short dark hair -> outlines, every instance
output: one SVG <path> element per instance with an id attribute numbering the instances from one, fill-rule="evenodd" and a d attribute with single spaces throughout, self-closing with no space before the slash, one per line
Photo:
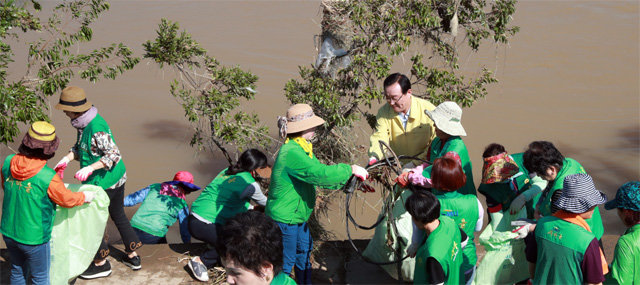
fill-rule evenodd
<path id="1" fill-rule="evenodd" d="M 623 211 L 624 214 L 621 217 L 622 220 L 625 225 L 625 226 L 630 227 L 636 224 L 640 223 L 640 212 L 628 209 L 618 208 L 619 211 Z"/>
<path id="2" fill-rule="evenodd" d="M 523 153 L 523 162 L 524 166 L 530 173 L 534 172 L 540 175 L 545 174 L 546 170 L 552 166 L 557 167 L 561 169 L 563 165 L 564 157 L 556 147 L 551 142 L 545 141 L 535 141 L 530 143 L 527 150 Z"/>
<path id="3" fill-rule="evenodd" d="M 466 176 L 462 168 L 458 162 L 454 159 L 447 157 L 442 157 L 435 160 L 432 167 L 431 174 L 433 188 L 444 191 L 449 192 L 454 191 L 461 188 L 465 185 L 466 181 Z"/>
<path id="4" fill-rule="evenodd" d="M 405 202 L 405 207 L 407 211 L 415 220 L 419 221 L 424 224 L 430 223 L 439 218 L 440 214 L 440 203 L 433 193 L 426 190 L 415 190 L 411 196 L 409 196 Z"/>
<path id="5" fill-rule="evenodd" d="M 267 159 L 266 155 L 262 152 L 256 149 L 250 149 L 243 152 L 238 160 L 235 165 L 231 166 L 227 171 L 227 175 L 232 175 L 236 174 L 240 172 L 249 172 L 254 170 L 260 168 L 267 166 Z"/>
<path id="6" fill-rule="evenodd" d="M 504 146 L 500 144 L 496 143 L 490 143 L 485 149 L 482 155 L 483 158 L 487 158 L 490 157 L 506 152 L 506 150 Z"/>
<path id="7" fill-rule="evenodd" d="M 282 234 L 280 229 L 274 221 L 260 212 L 254 211 L 248 211 L 239 214 L 228 220 L 222 229 L 220 247 L 221 257 L 230 259 L 259 276 L 263 276 L 261 269 L 265 263 L 272 264 L 274 275 L 276 275 L 282 270 L 283 264 L 283 253 Z"/>
<path id="8" fill-rule="evenodd" d="M 402 94 L 406 94 L 411 87 L 411 83 L 407 76 L 403 74 L 399 73 L 395 73 L 390 75 L 385 79 L 383 83 L 384 89 L 396 83 L 398 83 L 399 84 L 401 88 Z"/>

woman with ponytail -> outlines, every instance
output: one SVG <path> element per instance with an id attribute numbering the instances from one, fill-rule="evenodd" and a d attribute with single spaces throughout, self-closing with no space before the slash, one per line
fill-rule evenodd
<path id="1" fill-rule="evenodd" d="M 197 280 L 208 281 L 207 269 L 220 262 L 220 257 L 216 249 L 221 228 L 227 220 L 240 213 L 248 211 L 251 207 L 250 200 L 261 206 L 265 206 L 267 201 L 256 179 L 260 177 L 258 170 L 267 167 L 267 156 L 257 149 L 250 149 L 242 153 L 236 164 L 221 171 L 192 204 L 191 213 L 188 219 L 189 231 L 193 237 L 208 243 L 213 247 L 202 255 L 194 257 L 190 260 L 188 266 Z"/>

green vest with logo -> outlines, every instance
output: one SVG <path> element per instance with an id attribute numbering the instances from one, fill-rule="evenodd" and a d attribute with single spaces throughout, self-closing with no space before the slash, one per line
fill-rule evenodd
<path id="1" fill-rule="evenodd" d="M 293 279 L 283 272 L 281 272 L 277 274 L 271 282 L 270 285 L 293 285 L 297 284 Z"/>
<path id="2" fill-rule="evenodd" d="M 586 250 L 591 242 L 595 238 L 594 234 L 579 226 L 553 216 L 548 216 L 540 219 L 537 224 L 535 231 L 535 237 L 537 245 L 537 259 L 533 284 L 583 284 L 583 275 L 581 266 Z"/>
<path id="3" fill-rule="evenodd" d="M 464 272 L 461 270 L 463 259 L 460 249 L 461 245 L 461 237 L 460 230 L 455 221 L 450 218 L 442 215 L 439 219 L 440 223 L 438 227 L 432 233 L 427 236 L 426 240 L 419 248 L 415 256 L 414 284 L 428 284 L 428 278 L 426 270 L 426 262 L 429 257 L 434 258 L 442 267 L 445 277 L 445 284 L 457 284 L 464 283 Z"/>
<path id="4" fill-rule="evenodd" d="M 158 237 L 165 237 L 169 227 L 174 224 L 177 219 L 179 213 L 183 208 L 187 207 L 186 201 L 177 197 L 160 194 L 161 187 L 161 183 L 149 185 L 149 191 L 143 202 L 132 218 L 131 223 L 132 227 L 136 228 Z"/>
<path id="5" fill-rule="evenodd" d="M 86 126 L 82 132 L 78 131 L 78 137 L 75 147 L 79 155 L 78 161 L 79 160 L 81 168 L 88 166 L 100 160 L 101 156 L 93 156 L 91 152 L 91 140 L 94 133 L 101 132 L 108 133 L 115 144 L 115 140 L 109 127 L 105 120 L 101 116 L 100 114 L 96 114 L 96 117 Z M 99 186 L 106 190 L 107 189 L 115 185 L 122 177 L 125 173 L 126 169 L 122 159 L 109 170 L 105 168 L 102 168 L 94 171 L 83 184 L 90 184 Z"/>
<path id="6" fill-rule="evenodd" d="M 547 189 L 543 192 L 539 202 L 539 209 L 542 216 L 551 216 L 551 199 L 554 192 L 558 190 L 562 190 L 565 177 L 570 175 L 582 173 L 586 173 L 585 169 L 576 160 L 569 158 L 565 158 L 562 169 L 558 173 L 554 181 L 549 182 Z M 598 207 L 596 207 L 592 216 L 590 219 L 586 219 L 587 224 L 589 225 L 592 232 L 600 241 L 604 233 L 604 229 L 600 212 Z"/>
<path id="7" fill-rule="evenodd" d="M 437 137 L 433 140 L 429 150 L 430 151 L 428 157 L 431 164 L 423 170 L 423 176 L 427 178 L 431 178 L 431 171 L 433 162 L 438 158 L 444 156 L 447 152 L 452 151 L 456 152 L 459 156 L 461 161 L 462 167 L 467 179 L 465 185 L 457 191 L 463 194 L 471 194 L 476 195 L 476 190 L 473 178 L 471 161 L 466 146 L 463 141 L 459 136 L 450 137 L 442 146 L 442 141 Z"/>
<path id="8" fill-rule="evenodd" d="M 55 205 L 49 197 L 47 192 L 49 185 L 55 174 L 54 170 L 45 165 L 37 174 L 30 178 L 22 181 L 13 178 L 10 169 L 10 162 L 14 155 L 10 155 L 6 158 L 2 169 L 2 173 L 5 179 L 3 182 L 4 188 L 4 195 L 2 209 L 2 216 L 0 228 L 2 234 L 20 243 L 30 245 L 37 245 L 45 243 L 50 240 L 55 212 Z"/>
<path id="9" fill-rule="evenodd" d="M 249 172 L 241 172 L 234 175 L 226 175 L 227 169 L 223 169 L 216 177 L 203 191 L 197 199 L 192 203 L 192 212 L 205 219 L 213 223 L 223 224 L 230 218 L 249 209 L 250 203 L 249 199 L 245 198 L 241 198 L 241 195 L 247 187 L 255 181 Z"/>
<path id="10" fill-rule="evenodd" d="M 446 216 L 454 220 L 460 229 L 462 229 L 468 237 L 469 241 L 463 250 L 463 255 L 462 272 L 465 272 L 475 266 L 477 261 L 476 247 L 474 241 L 475 226 L 479 217 L 479 212 L 477 199 L 475 195 L 468 194 L 464 195 L 457 192 L 458 191 L 448 192 L 443 192 L 438 190 L 434 190 L 434 194 L 439 200 L 441 207 L 441 215 Z"/>

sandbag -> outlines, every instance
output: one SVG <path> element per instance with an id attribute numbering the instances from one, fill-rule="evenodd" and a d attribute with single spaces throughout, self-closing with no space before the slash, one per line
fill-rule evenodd
<path id="1" fill-rule="evenodd" d="M 374 235 L 367 246 L 363 253 L 364 256 L 376 262 L 384 262 L 395 261 L 397 258 L 394 250 L 398 244 L 398 240 L 393 230 L 387 231 L 387 217 L 376 227 Z M 404 201 L 413 193 L 410 191 L 403 191 L 400 198 L 395 201 L 392 209 L 395 222 L 398 230 L 401 248 L 401 257 L 406 256 L 408 247 L 410 245 L 413 232 L 413 224 L 411 216 L 406 210 L 404 206 Z M 402 262 L 401 271 L 403 281 L 412 281 L 414 272 L 415 262 L 415 258 L 409 257 Z M 380 266 L 393 278 L 399 280 L 396 264 Z M 388 243 L 388 235 L 390 233 L 393 244 Z"/>
<path id="2" fill-rule="evenodd" d="M 67 188 L 74 192 L 95 192 L 96 196 L 92 202 L 72 208 L 57 207 L 52 231 L 51 246 L 51 259 L 50 278 L 51 284 L 68 284 L 70 280 L 80 275 L 87 269 L 94 258 L 103 237 L 109 213 L 108 208 L 110 201 L 108 196 L 101 187 L 93 185 L 65 184 Z"/>

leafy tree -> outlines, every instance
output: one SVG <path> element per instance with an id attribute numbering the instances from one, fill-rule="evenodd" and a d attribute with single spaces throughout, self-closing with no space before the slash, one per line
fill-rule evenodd
<path id="1" fill-rule="evenodd" d="M 162 18 L 157 31 L 156 40 L 144 42 L 145 58 L 153 59 L 162 68 L 166 65 L 174 68 L 181 80 L 175 79 L 171 85 L 170 92 L 177 99 L 184 109 L 186 118 L 194 125 L 195 132 L 190 143 L 201 149 L 205 147 L 212 151 L 216 149 L 221 150 L 231 165 L 232 161 L 228 148 L 239 150 L 252 146 L 265 148 L 272 140 L 268 135 L 268 128 L 260 124 L 257 114 L 251 114 L 238 110 L 241 102 L 254 99 L 257 76 L 236 66 L 232 67 L 221 66 L 216 59 L 208 55 L 206 50 L 185 31 L 179 32 L 179 24 Z"/>
<path id="2" fill-rule="evenodd" d="M 465 45 L 476 52 L 484 40 L 491 40 L 498 44 L 506 43 L 520 28 L 510 26 L 511 15 L 515 12 L 515 0 L 362 0 L 358 1 L 324 0 L 322 4 L 323 12 L 320 56 L 313 67 L 300 66 L 299 71 L 300 79 L 292 79 L 285 85 L 285 94 L 292 103 L 309 103 L 327 122 L 324 128 L 318 131 L 318 141 L 314 145 L 314 152 L 325 161 L 353 161 L 356 155 L 353 140 L 344 140 L 352 137 L 354 123 L 364 115 L 373 129 L 375 125 L 375 115 L 368 112 L 373 102 L 380 102 L 384 96 L 380 81 L 389 75 L 394 60 L 412 51 L 410 76 L 413 86 L 413 94 L 427 99 L 436 105 L 447 100 L 455 101 L 467 108 L 476 100 L 487 95 L 486 85 L 497 82 L 490 69 L 484 68 L 476 78 L 466 78 L 460 74 L 458 45 Z M 457 42 L 459 36 L 464 42 Z"/>
<path id="3" fill-rule="evenodd" d="M 70 47 L 91 41 L 93 32 L 90 26 L 103 13 L 109 9 L 109 4 L 102 0 L 81 1 L 65 1 L 53 8 L 52 15 L 44 22 L 33 13 L 40 11 L 41 7 L 35 0 L 31 1 L 28 8 L 26 4 L 20 5 L 13 0 L 0 0 L 0 142 L 5 144 L 13 141 L 19 132 L 18 123 L 29 123 L 36 120 L 49 120 L 47 113 L 49 97 L 65 87 L 76 74 L 81 78 L 94 82 L 102 78 L 113 79 L 127 70 L 131 69 L 139 62 L 139 58 L 133 57 L 130 49 L 121 43 L 107 46 L 84 53 L 70 51 Z M 16 42 L 27 33 L 43 34 L 37 40 L 28 43 L 27 68 L 25 74 L 17 81 L 11 83 L 8 79 L 8 64 L 13 61 L 12 45 L 7 40 Z M 19 28 L 22 33 L 13 29 Z"/>

